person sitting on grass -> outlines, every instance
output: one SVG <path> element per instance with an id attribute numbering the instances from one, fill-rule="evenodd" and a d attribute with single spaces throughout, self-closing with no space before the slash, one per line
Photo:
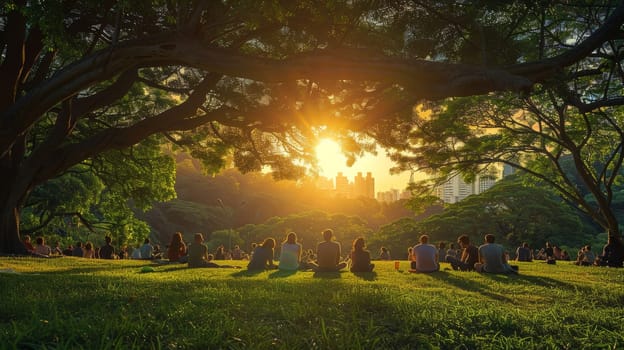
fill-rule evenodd
<path id="1" fill-rule="evenodd" d="M 608 237 L 607 244 L 603 248 L 602 254 L 596 259 L 596 264 L 599 266 L 622 267 L 624 258 L 624 246 L 621 241 L 616 239 L 617 238 L 610 235 Z"/>
<path id="2" fill-rule="evenodd" d="M 194 242 L 189 246 L 188 251 L 188 267 L 191 268 L 241 268 L 237 266 L 227 265 L 220 265 L 213 263 L 209 257 L 207 245 L 203 244 L 204 240 L 202 233 L 196 233 L 194 236 Z"/>
<path id="3" fill-rule="evenodd" d="M 459 244 L 462 249 L 460 258 L 458 260 L 457 256 L 447 255 L 446 261 L 450 263 L 452 268 L 455 270 L 466 271 L 474 271 L 474 266 L 478 261 L 478 248 L 470 243 L 470 239 L 467 235 L 463 234 L 458 239 Z"/>
<path id="4" fill-rule="evenodd" d="M 371 263 L 371 259 L 369 251 L 365 249 L 366 247 L 364 238 L 358 237 L 353 241 L 352 250 L 350 254 L 351 263 L 350 270 L 352 272 L 371 272 L 374 268 L 375 265 Z"/>
<path id="5" fill-rule="evenodd" d="M 140 247 L 140 259 L 150 260 L 153 259 L 153 247 L 150 243 L 149 237 L 144 240 L 144 244 Z"/>
<path id="6" fill-rule="evenodd" d="M 380 253 L 378 259 L 381 260 L 391 260 L 390 251 L 385 247 L 381 247 L 380 249 Z"/>
<path id="7" fill-rule="evenodd" d="M 517 273 L 517 267 L 512 267 L 507 262 L 504 248 L 500 245 L 495 243 L 495 237 L 491 234 L 485 234 L 485 243 L 478 248 L 479 256 L 479 262 L 475 264 L 475 270 L 478 272 L 493 273 L 497 274 L 504 273 Z"/>
<path id="8" fill-rule="evenodd" d="M 84 246 L 83 255 L 84 259 L 85 258 L 93 259 L 96 258 L 95 251 L 91 242 L 87 241 Z"/>
<path id="9" fill-rule="evenodd" d="M 32 244 L 30 235 L 24 235 L 23 239 L 23 243 L 26 249 L 29 253 L 34 253 L 35 249 L 35 248 Z"/>
<path id="10" fill-rule="evenodd" d="M 109 235 L 105 236 L 105 245 L 103 245 L 100 249 L 100 258 L 103 259 L 115 259 L 117 255 L 115 254 L 115 250 L 113 246 L 111 245 L 112 239 Z"/>
<path id="11" fill-rule="evenodd" d="M 185 242 L 184 244 L 183 238 L 181 232 L 177 232 L 173 234 L 173 235 L 167 251 L 168 258 L 170 262 L 179 262 L 183 263 L 188 261 L 186 256 L 187 252 L 187 248 Z"/>
<path id="12" fill-rule="evenodd" d="M 36 240 L 36 245 L 33 253 L 44 256 L 49 256 L 51 253 L 51 249 L 47 244 L 46 246 L 45 241 L 43 237 L 37 237 Z"/>
<path id="13" fill-rule="evenodd" d="M 300 263 L 302 250 L 302 246 L 297 241 L 297 237 L 295 232 L 290 232 L 282 243 L 281 246 L 281 250 L 278 267 L 281 270 L 294 271 L 300 269 Z"/>
<path id="14" fill-rule="evenodd" d="M 274 255 L 274 250 L 276 243 L 274 238 L 267 238 L 259 245 L 253 250 L 252 255 L 248 264 L 247 269 L 251 271 L 259 271 L 269 269 L 275 269 L 278 267 L 273 263 Z"/>
<path id="15" fill-rule="evenodd" d="M 420 243 L 414 246 L 413 250 L 414 260 L 410 263 L 411 268 L 410 272 L 418 272 L 427 273 L 434 272 L 439 270 L 439 262 L 438 249 L 433 245 L 428 243 L 429 237 L 428 235 L 421 235 L 419 241 Z"/>
<path id="16" fill-rule="evenodd" d="M 579 250 L 575 264 L 581 266 L 589 266 L 593 265 L 595 260 L 595 256 L 593 252 L 591 250 L 591 246 L 589 245 L 585 245 L 585 246 L 580 249 L 582 250 Z"/>
<path id="17" fill-rule="evenodd" d="M 516 261 L 532 262 L 532 251 L 529 247 L 528 243 L 524 242 L 521 246 L 517 248 L 516 253 Z"/>
<path id="18" fill-rule="evenodd" d="M 341 246 L 339 242 L 333 241 L 333 230 L 327 229 L 322 232 L 324 241 L 317 245 L 317 259 L 316 263 L 313 262 L 309 264 L 313 270 L 319 272 L 324 272 L 339 271 L 348 265 L 344 262 L 340 262 L 341 258 Z"/>

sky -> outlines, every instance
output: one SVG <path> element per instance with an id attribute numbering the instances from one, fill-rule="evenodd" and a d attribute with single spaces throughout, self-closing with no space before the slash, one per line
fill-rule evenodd
<path id="1" fill-rule="evenodd" d="M 389 171 L 395 164 L 385 155 L 384 149 L 379 149 L 377 155 L 375 156 L 369 154 L 359 159 L 349 168 L 346 164 L 346 157 L 341 153 L 340 146 L 332 140 L 324 139 L 316 148 L 317 157 L 319 161 L 320 171 L 320 175 L 335 180 L 336 172 L 341 172 L 352 182 L 359 171 L 365 177 L 367 172 L 371 172 L 375 180 L 375 193 L 387 191 L 394 189 L 402 190 L 406 188 L 410 177 L 410 172 L 404 172 L 399 174 L 391 175 Z"/>

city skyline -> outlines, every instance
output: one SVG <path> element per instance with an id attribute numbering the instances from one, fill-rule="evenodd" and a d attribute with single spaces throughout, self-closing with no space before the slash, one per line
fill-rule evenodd
<path id="1" fill-rule="evenodd" d="M 319 166 L 319 175 L 330 179 L 335 180 L 336 174 L 340 172 L 345 176 L 349 178 L 354 178 L 359 173 L 365 174 L 370 172 L 375 179 L 375 192 L 385 192 L 393 189 L 402 190 L 407 187 L 411 173 L 406 171 L 395 175 L 390 174 L 389 169 L 395 165 L 385 154 L 385 150 L 378 148 L 377 155 L 367 154 L 360 158 L 356 159 L 355 163 L 350 167 L 347 166 L 347 159 L 342 153 L 339 145 L 333 141 L 325 139 L 321 142 L 317 148 L 317 155 Z"/>

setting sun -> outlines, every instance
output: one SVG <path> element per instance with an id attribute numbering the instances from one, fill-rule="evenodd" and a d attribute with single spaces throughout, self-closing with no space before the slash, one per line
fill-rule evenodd
<path id="1" fill-rule="evenodd" d="M 319 167 L 322 175 L 332 177 L 338 172 L 346 167 L 346 157 L 342 153 L 340 145 L 336 142 L 330 139 L 321 139 L 315 149 Z"/>

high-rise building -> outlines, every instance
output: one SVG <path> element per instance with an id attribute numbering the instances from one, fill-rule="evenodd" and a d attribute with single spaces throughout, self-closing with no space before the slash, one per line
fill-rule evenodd
<path id="1" fill-rule="evenodd" d="M 374 179 L 371 172 L 368 172 L 366 177 L 363 177 L 360 171 L 355 178 L 353 183 L 350 183 L 348 179 L 342 172 L 338 172 L 335 181 L 335 187 L 336 195 L 341 197 L 352 198 L 363 197 L 374 198 Z"/>
<path id="2" fill-rule="evenodd" d="M 476 180 L 472 183 L 466 183 L 461 177 L 456 175 L 450 178 L 436 189 L 437 195 L 440 199 L 446 203 L 455 203 L 460 201 L 473 194 L 478 194 L 483 192 L 490 188 L 495 184 L 496 180 L 493 176 L 478 176 Z"/>
<path id="3" fill-rule="evenodd" d="M 345 197 L 350 197 L 350 191 L 351 193 L 349 181 L 346 176 L 344 176 L 342 172 L 338 172 L 335 179 L 335 187 L 336 193 L 338 196 Z"/>

